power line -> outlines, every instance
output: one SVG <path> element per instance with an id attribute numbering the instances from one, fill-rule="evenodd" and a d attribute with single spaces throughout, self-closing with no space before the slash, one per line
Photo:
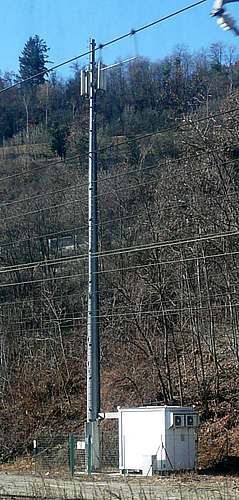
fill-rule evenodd
<path id="1" fill-rule="evenodd" d="M 112 144 L 98 150 L 97 152 L 98 154 L 114 148 L 115 147 L 120 147 L 127 144 L 132 143 L 143 140 L 143 139 L 163 134 L 169 132 L 177 131 L 190 125 L 195 125 L 199 123 L 235 112 L 239 111 L 239 107 L 237 108 L 232 108 L 226 111 L 220 112 L 215 113 L 195 120 L 191 120 L 187 122 L 185 120 L 178 124 L 174 126 L 161 129 L 157 131 L 141 135 L 141 136 L 130 138 L 117 144 Z M 54 162 L 48 163 L 45 165 L 40 165 L 32 169 L 8 175 L 1 178 L 0 179 L 1 182 L 17 177 L 26 175 L 42 169 L 48 168 L 57 164 L 62 164 L 62 159 Z M 88 158 L 90 153 L 87 153 L 83 155 L 77 155 L 70 157 L 66 160 L 65 167 L 72 160 L 78 159 Z M 180 161 L 181 158 L 173 160 L 174 161 Z M 210 150 L 208 152 L 204 152 L 201 154 L 206 154 L 210 152 Z"/>
<path id="2" fill-rule="evenodd" d="M 3 208 L 8 207 L 16 204 L 25 203 L 36 199 L 43 198 L 47 196 L 51 196 L 57 194 L 59 194 L 67 190 L 73 190 L 78 188 L 76 187 L 82 187 L 87 185 L 88 184 L 84 183 L 83 184 L 79 182 L 80 183 L 75 183 L 74 185 L 70 184 L 63 188 L 51 191 L 47 191 L 43 193 L 20 199 L 9 202 L 3 203 L 0 204 L 0 209 L 5 209 Z"/>
<path id="3" fill-rule="evenodd" d="M 39 337 L 30 337 L 26 335 L 21 334 L 28 334 L 33 332 L 43 334 L 44 328 L 37 327 L 37 328 L 28 329 L 24 329 L 14 330 L 14 333 L 21 336 L 21 340 L 39 342 L 51 342 L 56 344 L 60 342 L 59 338 L 49 337 L 50 336 L 44 337 L 45 336 Z M 220 340 L 226 339 L 230 342 L 234 342 L 233 333 L 229 334 L 225 334 L 220 333 Z M 70 328 L 75 329 L 80 327 L 75 323 L 67 325 L 61 325 L 61 329 Z M 71 343 L 75 341 L 75 338 L 71 339 L 66 337 L 63 342 Z M 209 337 L 206 333 L 202 339 L 202 340 L 207 343 L 207 338 Z M 168 338 L 168 343 L 173 343 L 174 341 L 172 337 Z M 8 329 L 6 332 L 12 333 L 12 329 Z M 51 332 L 54 336 L 55 332 Z M 84 319 L 81 321 L 83 322 L 86 320 Z M 122 341 L 122 338 L 119 340 Z"/>
<path id="4" fill-rule="evenodd" d="M 170 166 L 181 161 L 188 161 L 192 159 L 198 159 L 202 156 L 212 154 L 216 152 L 223 152 L 223 148 L 213 148 L 210 150 L 201 152 L 200 154 L 184 156 L 183 155 L 179 158 L 150 165 L 146 165 L 145 167 L 132 169 L 124 172 L 99 179 L 98 182 L 99 183 L 110 181 L 114 179 L 123 177 L 128 175 L 129 176 L 133 174 L 139 174 L 139 175 L 143 172 L 157 168 Z M 17 204 L 31 201 L 36 199 L 43 198 L 49 195 L 53 195 L 61 193 L 68 190 L 73 190 L 77 188 L 77 186 L 84 187 L 88 186 L 88 182 L 80 183 L 70 184 L 60 189 L 49 191 L 21 199 L 3 203 L 0 204 L 0 209 L 11 206 Z M 235 161 L 232 159 L 227 161 L 219 164 L 223 166 L 233 163 Z M 55 163 L 44 166 L 39 166 L 39 168 L 47 168 L 49 166 L 55 165 Z M 193 176 L 196 172 L 201 172 L 201 168 L 196 170 L 192 171 Z M 26 172 L 22 172 L 24 173 L 13 174 L 13 176 L 18 175 L 25 175 Z M 11 178 L 11 176 L 3 177 L 0 181 L 5 179 Z M 173 176 L 166 177 L 164 175 L 164 180 L 172 177 Z M 185 169 L 188 165 L 184 165 L 181 170 Z M 177 168 L 177 176 L 179 172 Z M 34 171 L 38 169 L 38 168 L 35 168 Z M 29 170 L 28 173 L 33 171 Z M 205 169 L 206 167 L 209 165 L 205 165 Z M 70 158 L 74 159 L 75 157 Z"/>
<path id="5" fill-rule="evenodd" d="M 239 111 L 239 107 L 235 108 L 232 108 L 228 110 L 221 112 L 219 112 L 196 119 L 198 120 L 193 120 L 189 119 L 187 122 L 185 118 L 181 122 L 176 125 L 172 127 L 168 127 L 154 132 L 146 133 L 138 137 L 132 139 L 128 139 L 124 141 L 118 143 L 101 149 L 101 150 L 98 151 L 101 152 L 114 147 L 119 147 L 123 145 L 125 145 L 130 142 L 134 142 L 138 140 L 142 140 L 146 138 L 148 138 L 159 135 L 163 133 L 177 131 L 188 126 L 192 126 L 207 120 L 214 119 L 234 112 Z"/>
<path id="6" fill-rule="evenodd" d="M 165 168 L 169 167 L 174 166 L 175 163 L 179 163 L 184 161 L 186 162 L 192 160 L 198 160 L 202 156 L 212 154 L 219 152 L 223 152 L 223 149 L 219 148 L 220 149 L 216 148 L 211 150 L 205 151 L 199 154 L 195 154 L 187 156 L 182 156 L 176 159 L 157 163 L 143 167 L 133 169 L 117 174 L 99 180 L 100 183 L 104 181 L 110 180 L 127 176 L 127 175 L 138 174 L 140 175 L 143 172 L 157 168 L 163 167 Z M 163 175 L 163 180 L 171 179 L 172 177 L 176 177 L 184 170 L 189 166 L 186 164 L 181 167 L 182 168 L 177 168 L 177 173 L 173 175 L 167 176 Z M 231 159 L 224 162 L 220 162 L 220 166 L 223 166 L 233 164 L 235 160 Z M 202 171 L 202 168 L 194 170 L 191 170 L 191 174 L 197 173 Z M 207 168 L 211 165 L 206 164 L 202 165 Z"/>
<path id="7" fill-rule="evenodd" d="M 64 163 L 60 160 L 56 160 L 49 163 L 47 163 L 43 165 L 38 165 L 38 166 L 28 170 L 25 170 L 21 172 L 17 172 L 13 174 L 8 175 L 1 178 L 0 179 L 1 182 L 11 179 L 23 176 L 30 174 L 32 174 L 36 171 L 51 167 L 60 164 L 65 166 L 72 160 L 80 159 L 81 158 L 79 154 L 73 156 L 66 159 Z M 87 157 L 90 154 L 88 153 Z"/>
<path id="8" fill-rule="evenodd" d="M 207 255 L 184 258 L 176 260 L 175 259 L 153 263 L 117 268 L 107 269 L 101 270 L 96 273 L 100 275 L 117 272 L 128 271 L 150 268 L 154 267 L 167 265 L 171 264 L 175 264 L 205 260 L 216 258 L 226 257 L 238 255 L 239 251 L 232 252 L 227 252 L 215 254 L 211 254 Z M 68 275 L 58 276 L 47 278 L 2 284 L 1 283 L 0 288 L 4 288 L 16 285 L 22 285 L 40 283 L 50 281 L 70 279 L 74 277 L 79 277 L 86 276 L 87 272 L 83 273 L 73 274 Z M 39 263 L 38 266 L 40 268 L 47 266 L 82 260 L 85 257 L 79 256 L 75 256 L 67 259 L 68 260 L 55 259 L 51 261 L 46 261 L 43 263 Z M 33 269 L 37 267 L 37 263 L 32 263 L 30 264 L 16 267 L 12 266 L 7 269 L 0 270 L 0 274 L 4 274 L 12 272 L 27 271 L 25 270 Z"/>
<path id="9" fill-rule="evenodd" d="M 197 2 L 163 17 L 141 27 L 135 30 L 131 30 L 131 31 L 115 38 L 103 44 L 101 44 L 95 48 L 95 52 L 101 50 L 106 47 L 116 43 L 124 39 L 156 25 L 172 18 L 197 6 L 205 2 L 207 0 L 201 0 Z M 91 51 L 87 51 L 79 55 L 71 58 L 51 67 L 51 68 L 43 70 L 37 73 L 32 76 L 25 79 L 19 81 L 0 90 L 0 94 L 9 90 L 13 88 L 29 82 L 33 80 L 38 77 L 43 76 L 65 65 L 67 65 L 88 55 L 92 52 Z"/>
<path id="10" fill-rule="evenodd" d="M 145 264 L 125 267 L 112 269 L 104 270 L 99 271 L 99 274 L 102 274 L 118 272 L 141 269 L 159 266 L 167 265 L 172 264 L 176 264 L 190 262 L 212 259 L 210 258 L 216 258 L 232 256 L 237 255 L 239 254 L 239 250 L 234 252 L 227 252 L 216 254 L 212 254 L 201 256 L 190 257 L 177 260 L 173 259 L 166 261 L 162 261 L 155 263 Z"/>
<path id="11" fill-rule="evenodd" d="M 153 317 L 159 317 L 169 313 L 172 315 L 178 314 L 182 314 L 184 312 L 196 312 L 204 310 L 207 311 L 225 309 L 235 308 L 239 306 L 239 303 L 235 303 L 231 304 L 226 304 L 210 306 L 211 307 L 199 306 L 195 307 L 193 306 L 189 307 L 164 309 L 163 311 L 151 310 L 144 311 L 136 309 L 136 310 L 126 313 L 121 313 L 101 314 L 97 315 L 97 318 L 102 319 L 107 319 L 116 317 L 121 318 L 135 316 L 141 316 L 150 315 Z M 85 320 L 87 316 L 79 316 L 60 320 L 53 320 L 53 322 L 59 322 L 61 321 L 65 323 L 71 321 Z"/>
<path id="12" fill-rule="evenodd" d="M 44 326 L 40 327 L 25 329 L 20 328 L 22 329 L 16 330 L 14 327 L 14 334 L 31 333 L 36 332 L 34 333 L 39 333 L 43 334 L 43 331 L 47 328 Z M 59 335 L 58 334 L 56 339 L 48 337 L 37 338 L 35 337 L 30 338 L 28 337 L 22 337 L 21 335 L 21 338 L 27 338 L 28 340 L 41 341 L 51 341 L 56 343 L 59 339 Z M 70 325 L 66 325 L 68 326 L 61 325 L 61 329 L 66 328 L 72 327 L 73 328 L 77 328 L 77 324 L 72 323 L 74 324 Z M 12 329 L 10 328 L 5 330 L 6 333 L 12 333 Z M 70 342 L 70 339 L 66 338 L 65 337 L 64 342 Z M 84 318 L 80 321 L 85 322 L 86 318 Z M 77 320 L 78 322 L 81 320 Z"/>
<path id="13" fill-rule="evenodd" d="M 81 202 L 87 200 L 88 200 L 88 196 L 84 196 L 83 198 L 66 201 L 62 203 L 54 205 L 50 205 L 49 207 L 44 207 L 34 210 L 17 214 L 7 217 L 2 218 L 0 222 L 6 222 L 4 221 L 18 219 L 25 216 L 30 215 L 41 213 L 45 211 L 49 211 L 52 210 L 66 206 L 71 205 L 77 202 Z M 127 188 L 123 187 L 117 189 L 117 192 L 122 190 L 126 191 L 130 191 L 137 188 L 141 186 L 144 186 L 150 184 L 154 184 L 156 180 L 152 180 L 145 183 L 137 184 L 136 184 Z M 112 191 L 107 191 L 109 192 L 98 193 L 97 198 L 110 194 L 114 194 L 116 192 Z"/>
<path id="14" fill-rule="evenodd" d="M 86 224 L 83 225 L 66 229 L 63 229 L 58 231 L 54 231 L 37 235 L 27 238 L 20 238 L 9 242 L 1 243 L 1 241 L 5 241 L 0 239 L 0 248 L 6 247 L 21 243 L 33 241 L 38 240 L 40 240 L 44 238 L 48 238 L 60 235 L 64 235 L 65 234 L 69 235 L 69 233 L 78 231 L 87 227 L 89 226 Z"/>
<path id="15" fill-rule="evenodd" d="M 199 295 L 192 297 L 189 295 L 182 299 L 173 299 L 166 301 L 161 301 L 159 305 L 162 309 L 162 313 L 167 308 L 169 303 L 175 308 L 175 304 L 181 304 L 181 308 L 185 308 L 185 302 L 188 306 L 188 302 L 192 303 L 187 307 L 197 307 L 199 303 L 201 308 L 204 302 L 208 302 L 208 309 L 214 306 L 217 306 L 217 304 L 212 304 L 211 301 L 216 300 L 222 298 L 229 300 L 233 295 L 238 295 L 238 291 L 227 291 L 224 293 L 217 294 L 211 295 L 211 294 L 204 298 L 200 299 Z M 37 321 L 47 323 L 51 321 L 59 322 L 64 321 L 68 321 L 81 313 L 74 311 L 72 317 L 50 318 L 45 315 L 40 317 L 36 318 L 36 314 L 31 316 L 21 317 L 21 321 L 13 321 L 12 315 L 10 319 L 12 325 L 23 324 L 27 322 Z M 117 314 L 125 310 L 126 304 L 121 304 L 115 307 L 114 309 Z M 6 317 L 2 314 L 1 317 L 3 319 Z M 230 301 L 230 304 L 227 304 L 228 306 L 233 305 Z M 127 311 L 131 312 L 130 307 Z M 223 303 L 218 305 L 224 305 Z"/>
<path id="16" fill-rule="evenodd" d="M 81 202 L 87 200 L 89 196 L 85 196 L 81 198 L 63 202 L 63 203 L 47 206 L 49 207 L 44 207 L 26 212 L 20 213 L 7 217 L 2 218 L 1 221 L 2 223 L 7 221 L 9 220 L 13 220 L 21 218 L 25 218 L 26 216 L 40 213 L 53 210 L 74 204 L 77 202 Z M 127 191 L 132 191 L 135 189 L 149 185 L 151 185 L 155 183 L 154 179 L 147 182 L 139 183 L 132 186 L 127 187 L 126 189 L 123 185 L 123 187 L 117 188 L 117 190 L 113 191 L 104 192 L 97 194 L 96 198 L 102 198 L 100 197 L 104 196 L 117 193 L 120 191 L 129 192 Z"/>
<path id="17" fill-rule="evenodd" d="M 87 200 L 88 198 L 86 195 L 81 198 L 68 201 L 58 204 L 40 208 L 26 212 L 20 213 L 7 217 L 2 218 L 1 221 L 2 223 L 8 220 L 13 220 L 21 218 L 30 215 L 41 213 L 47 211 L 54 210 L 66 206 L 71 205 L 77 202 L 81 202 Z M 101 198 L 103 196 L 118 194 L 119 191 L 127 192 L 132 191 L 139 188 L 155 184 L 155 179 L 148 180 L 150 181 L 139 183 L 139 182 L 127 187 L 123 186 L 111 191 L 104 191 L 96 195 L 97 199 Z M 227 194 L 218 196 L 226 198 L 239 194 L 236 192 L 232 193 Z M 203 172 L 201 168 L 193 171 L 192 175 L 199 172 Z M 233 160 L 229 160 L 231 161 L 219 164 L 222 166 L 226 164 L 231 164 Z M 176 204 L 171 204 L 166 208 L 174 208 Z M 167 177 L 164 176 L 164 181 L 168 178 L 172 179 L 172 176 Z M 65 190 L 65 189 L 59 190 L 60 193 Z M 41 197 L 46 195 L 35 195 Z M 77 189 L 75 185 L 72 189 Z M 213 199 L 218 197 L 216 194 Z M 110 177 L 106 180 L 111 180 Z M 15 204 L 12 201 L 11 204 Z M 178 171 L 177 174 L 178 177 Z"/>
<path id="18" fill-rule="evenodd" d="M 128 171 L 102 178 L 98 180 L 98 183 L 106 182 L 116 178 L 120 178 L 128 175 L 129 176 L 133 174 L 139 174 L 139 175 L 143 172 L 154 169 L 154 168 L 167 167 L 184 160 L 187 161 L 192 159 L 196 159 L 207 154 L 218 152 L 221 149 L 211 149 L 213 150 L 206 151 L 198 155 L 190 155 L 186 157 L 183 156 L 174 160 L 171 160 L 167 162 L 161 162 L 143 167 L 139 169 L 139 168 L 132 169 Z M 0 205 L 0 209 L 11 206 L 17 204 L 28 202 L 33 200 L 46 197 L 46 196 L 58 194 L 68 190 L 70 191 L 76 189 L 78 186 L 82 188 L 88 186 L 88 182 L 83 183 L 79 182 L 77 183 L 68 185 L 63 188 L 51 191 L 47 191 L 43 193 L 20 199 L 9 202 L 1 203 Z M 233 163 L 233 160 L 229 160 L 220 164 L 223 165 L 221 166 Z M 196 170 L 192 171 L 192 175 L 196 172 L 201 172 L 201 168 Z M 183 169 L 187 168 L 185 164 L 182 168 Z M 168 178 L 164 176 L 164 181 Z M 178 168 L 177 173 L 178 175 Z"/>
<path id="19" fill-rule="evenodd" d="M 115 313 L 104 315 L 106 314 L 100 314 L 96 317 L 101 318 L 107 318 L 105 319 L 116 317 L 122 317 L 146 315 L 159 316 L 163 316 L 167 313 L 174 314 L 185 312 L 197 312 L 200 310 L 211 311 L 209 310 L 226 309 L 232 307 L 238 307 L 239 303 L 235 303 L 233 304 L 227 304 L 209 307 L 200 306 L 194 307 L 181 308 L 175 309 L 176 308 L 166 309 L 163 311 L 157 311 L 153 310 L 143 311 L 136 310 L 132 312 L 126 313 L 118 313 L 120 314 Z M 80 320 L 85 318 L 83 316 L 78 318 L 79 317 L 70 318 L 66 321 L 74 320 L 75 321 Z"/>
<path id="20" fill-rule="evenodd" d="M 196 202 L 203 199 L 207 202 L 223 199 L 227 200 L 235 196 L 239 196 L 239 192 L 231 192 L 231 193 L 219 195 L 215 195 L 211 198 L 208 198 L 206 194 L 197 194 L 197 199 L 193 201 L 189 199 L 183 200 L 175 200 L 175 203 L 169 204 L 166 203 L 156 210 L 151 210 L 145 215 L 140 216 L 138 212 L 127 216 L 123 216 L 111 219 L 100 220 L 98 225 L 102 227 L 108 224 L 119 222 L 122 223 L 126 220 L 137 219 L 141 221 L 147 222 L 147 217 L 156 214 L 160 214 L 166 210 L 180 207 L 188 209 L 196 205 Z M 59 235 L 63 237 L 64 233 L 68 235 L 73 232 L 74 233 L 88 227 L 86 223 L 80 226 L 63 229 L 56 231 L 52 231 L 48 233 L 44 233 L 26 238 L 21 238 L 8 242 L 4 242 L 4 240 L 0 240 L 0 247 L 2 248 L 12 246 L 21 243 L 34 241 L 57 236 Z M 47 207 L 37 210 L 17 215 L 11 216 L 1 220 L 3 222 L 9 219 L 13 219 L 25 216 L 26 215 L 38 213 L 41 211 L 45 211 L 64 206 L 70 204 L 74 204 L 77 200 L 69 202 L 65 202 L 59 205 Z M 146 185 L 144 183 L 140 184 L 137 184 L 130 189 Z M 101 196 L 114 193 L 114 192 L 101 193 Z M 127 188 L 118 188 L 121 189 L 127 192 Z M 76 242 L 76 248 L 79 246 Z"/>
<path id="21" fill-rule="evenodd" d="M 38 240 L 40 240 L 44 238 L 48 238 L 60 235 L 61 236 L 65 234 L 69 235 L 70 233 L 80 231 L 78 230 L 84 229 L 89 226 L 86 223 L 82 225 L 75 227 L 70 227 L 66 229 L 62 229 L 57 231 L 53 231 L 48 233 L 43 233 L 30 237 L 24 238 L 20 238 L 12 241 L 6 242 L 0 239 L 0 248 L 8 247 L 9 246 L 16 245 L 20 243 L 28 242 Z M 139 212 L 126 216 L 119 217 L 112 219 L 107 219 L 99 221 L 99 226 L 103 226 L 107 224 L 118 222 L 122 222 L 126 220 L 137 218 L 142 221 L 145 217 L 145 216 L 139 216 Z M 235 193 L 231 193 L 227 195 L 222 195 L 214 196 L 213 199 L 218 198 L 225 198 L 233 196 L 238 194 L 236 191 Z M 179 205 L 171 204 L 166 204 L 159 210 L 163 211 L 167 208 L 175 208 Z M 159 214 L 158 210 L 154 210 L 149 212 L 146 216 L 148 215 Z M 205 196 L 200 196 L 201 199 Z M 5 242 L 1 244 L 1 241 Z M 78 245 L 76 243 L 76 248 Z M 180 202 L 180 200 L 177 201 Z"/>
<path id="22" fill-rule="evenodd" d="M 78 186 L 82 188 L 88 186 L 88 182 L 83 183 L 79 182 L 78 183 L 70 184 L 63 188 L 51 191 L 47 191 L 43 193 L 20 199 L 9 202 L 5 202 L 0 204 L 0 209 L 8 208 L 8 207 L 16 204 L 25 203 L 36 199 L 43 198 L 47 196 L 51 196 L 57 194 L 59 194 L 65 191 L 77 189 Z M 121 173 L 123 174 L 118 174 L 100 179 L 98 182 L 105 182 L 113 179 L 117 177 L 122 177 L 126 175 L 131 175 L 132 173 L 136 173 L 140 174 L 142 171 L 149 170 L 154 168 L 158 168 L 163 165 L 165 166 L 165 163 L 160 163 L 155 165 L 156 164 L 149 165 L 140 169 L 134 169 L 127 172 Z M 227 163 L 230 163 L 234 160 L 231 160 Z"/>
<path id="23" fill-rule="evenodd" d="M 130 246 L 131 247 L 121 247 L 120 249 L 104 251 L 99 252 L 96 254 L 92 254 L 101 257 L 105 257 L 125 254 L 138 252 L 148 250 L 152 250 L 159 249 L 198 242 L 207 241 L 211 241 L 227 237 L 235 236 L 239 236 L 239 230 L 236 231 L 219 233 L 208 235 L 201 235 L 196 238 L 183 239 L 175 240 L 169 240 L 162 242 Z M 88 259 L 88 254 L 84 254 L 80 255 L 76 255 L 38 261 L 17 265 L 10 266 L 6 269 L 1 269 L 0 274 L 3 273 L 22 270 L 23 271 L 29 269 L 43 267 L 70 262 L 75 260 L 79 261 Z"/>
<path id="24" fill-rule="evenodd" d="M 138 245 L 127 247 L 123 247 L 117 250 L 110 250 L 106 252 L 99 252 L 98 255 L 99 257 L 106 256 L 119 255 L 141 251 L 152 249 L 150 250 L 174 246 L 182 245 L 188 243 L 192 243 L 205 241 L 214 240 L 226 237 L 235 236 L 239 236 L 239 230 L 236 231 L 223 233 L 219 233 L 208 235 L 201 235 L 196 238 L 192 238 L 177 240 L 169 240 L 165 242 L 154 243 L 147 245 Z"/>
<path id="25" fill-rule="evenodd" d="M 47 207 L 45 207 L 30 211 L 17 214 L 7 217 L 1 219 L 2 223 L 7 221 L 9 220 L 13 220 L 25 217 L 29 215 L 33 215 L 41 213 L 47 211 L 49 211 L 64 207 L 69 205 L 73 205 L 77 202 L 80 202 L 87 199 L 87 197 L 83 197 L 83 198 L 73 200 L 61 203 Z"/>
<path id="26" fill-rule="evenodd" d="M 78 278 L 86 275 L 86 273 L 77 273 L 75 274 L 66 275 L 62 276 L 58 276 L 47 278 L 43 278 L 41 279 L 24 281 L 16 282 L 2 284 L 1 283 L 0 288 L 4 288 L 16 286 L 21 285 L 26 285 L 38 283 L 43 283 L 51 281 L 56 281 L 75 278 L 77 277 Z"/>
<path id="27" fill-rule="evenodd" d="M 23 311 L 25 306 L 30 308 L 35 303 L 41 307 L 42 301 L 47 301 L 47 297 L 43 296 L 39 300 L 39 296 L 35 299 L 31 296 L 27 295 L 24 299 L 19 300 L 11 301 L 0 302 L 0 308 L 10 306 L 20 306 Z M 180 280 L 175 277 L 170 276 L 167 281 L 160 282 L 150 282 L 150 287 L 158 286 L 167 287 L 171 284 L 173 279 L 173 284 L 177 283 L 179 286 L 186 283 L 184 281 L 191 283 L 194 285 L 198 285 L 197 280 L 197 276 L 188 276 L 185 281 L 182 277 Z M 56 302 L 60 302 L 66 299 L 74 297 L 79 297 L 79 290 L 76 292 L 66 292 L 59 295 L 54 295 L 50 298 Z M 221 295 L 225 297 L 225 294 L 234 294 L 238 293 L 230 291 L 231 288 L 237 286 L 239 283 L 239 281 L 235 282 L 234 281 L 228 285 L 224 285 L 224 287 L 227 287 L 225 293 Z M 107 292 L 115 292 L 115 287 L 111 288 L 107 287 Z M 218 278 L 218 275 L 210 275 L 210 279 Z M 39 291 L 42 291 L 40 287 L 39 286 Z M 213 297 L 217 296 L 215 293 Z M 104 293 L 104 297 L 106 292 L 101 292 Z M 179 300 L 175 302 L 181 302 Z"/>

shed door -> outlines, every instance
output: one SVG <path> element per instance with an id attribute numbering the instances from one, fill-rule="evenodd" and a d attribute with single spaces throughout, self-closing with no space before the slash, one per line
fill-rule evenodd
<path id="1" fill-rule="evenodd" d="M 173 466 L 176 470 L 179 469 L 193 469 L 195 466 L 195 437 L 194 430 L 184 427 L 178 428 L 173 429 L 174 439 L 174 449 L 172 450 Z"/>

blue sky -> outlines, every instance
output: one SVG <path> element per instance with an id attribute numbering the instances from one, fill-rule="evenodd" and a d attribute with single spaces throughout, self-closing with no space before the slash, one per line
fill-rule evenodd
<path id="1" fill-rule="evenodd" d="M 29 36 L 37 34 L 46 41 L 50 49 L 50 59 L 56 64 L 63 60 L 77 55 L 87 50 L 89 38 L 93 36 L 98 43 L 103 43 L 116 36 L 122 34 L 182 8 L 195 2 L 195 0 L 69 0 L 10 0 L 1 4 L 0 55 L 0 68 L 2 72 L 9 70 L 18 71 L 18 58 Z M 209 0 L 203 4 L 189 11 L 133 37 L 104 50 L 102 55 L 105 62 L 109 64 L 119 58 L 137 55 L 146 56 L 153 60 L 159 59 L 170 53 L 176 45 L 185 45 L 192 51 L 208 46 L 214 42 L 221 41 L 237 47 L 239 38 L 235 38 L 233 34 L 223 32 L 209 15 L 213 0 Z M 231 9 L 239 21 L 239 6 L 235 5 Z M 66 77 L 70 72 L 70 66 L 59 72 Z"/>

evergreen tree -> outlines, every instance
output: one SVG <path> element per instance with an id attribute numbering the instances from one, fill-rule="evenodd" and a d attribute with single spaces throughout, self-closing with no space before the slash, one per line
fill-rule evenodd
<path id="1" fill-rule="evenodd" d="M 46 64 L 48 61 L 48 57 L 47 53 L 49 49 L 43 39 L 40 39 L 38 35 L 33 36 L 35 37 L 30 37 L 26 43 L 22 52 L 22 54 L 19 58 L 20 67 L 20 71 L 19 71 L 21 79 L 26 79 L 30 77 L 43 71 L 47 72 Z M 33 85 L 37 85 L 45 83 L 45 78 L 44 74 L 42 74 L 33 79 L 31 82 Z"/>

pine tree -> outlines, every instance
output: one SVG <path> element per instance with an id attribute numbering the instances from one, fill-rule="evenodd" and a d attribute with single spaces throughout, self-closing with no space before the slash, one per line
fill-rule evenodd
<path id="1" fill-rule="evenodd" d="M 48 57 L 47 53 L 49 49 L 43 39 L 40 39 L 38 35 L 33 36 L 35 37 L 30 37 L 26 43 L 23 50 L 21 55 L 19 58 L 20 68 L 19 72 L 21 79 L 26 79 L 35 75 L 43 71 L 47 72 L 47 69 L 45 65 L 48 61 Z M 44 84 L 45 80 L 45 75 L 43 74 L 38 76 L 30 82 L 34 85 Z"/>

